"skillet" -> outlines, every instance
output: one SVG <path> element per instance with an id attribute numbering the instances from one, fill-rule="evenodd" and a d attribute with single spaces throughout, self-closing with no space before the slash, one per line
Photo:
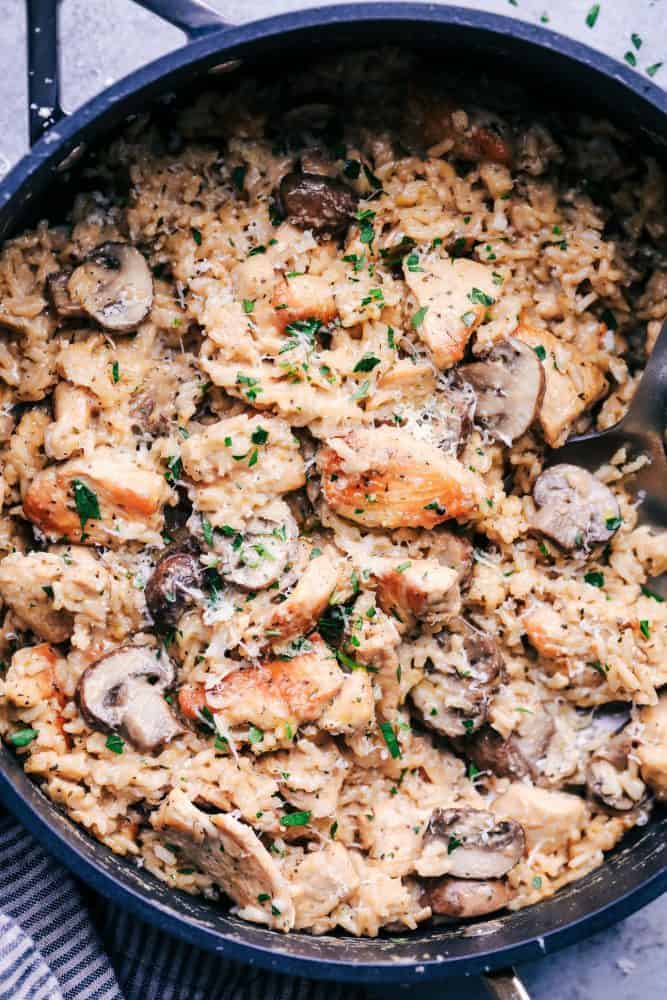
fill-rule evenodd
<path id="1" fill-rule="evenodd" d="M 282 15 L 236 28 L 227 28 L 218 15 L 196 0 L 138 0 L 142 5 L 185 31 L 189 44 L 121 80 L 67 118 L 58 102 L 57 4 L 50 0 L 28 0 L 31 151 L 0 184 L 0 241 L 45 215 L 54 218 L 65 209 L 87 152 L 130 116 L 144 110 L 153 102 L 212 83 L 224 86 L 225 75 L 262 70 L 333 48 L 402 44 L 422 50 L 438 64 L 455 57 L 521 81 L 537 105 L 556 95 L 560 108 L 589 106 L 592 114 L 604 114 L 635 132 L 638 143 L 663 160 L 667 158 L 667 95 L 645 78 L 601 54 L 545 29 L 500 16 L 441 5 L 418 3 L 374 3 L 337 6 Z M 282 935 L 230 917 L 203 900 L 175 892 L 87 836 L 47 800 L 7 749 L 0 750 L 0 799 L 54 856 L 104 896 L 152 924 L 199 947 L 283 973 L 368 984 L 423 983 L 457 975 L 484 973 L 549 953 L 616 922 L 652 900 L 667 888 L 667 814 L 658 811 L 647 826 L 633 830 L 600 868 L 551 898 L 527 909 L 458 928 L 427 927 L 403 936 L 370 940 L 336 936 Z M 527 996 L 508 974 L 495 983 L 498 996 Z"/>

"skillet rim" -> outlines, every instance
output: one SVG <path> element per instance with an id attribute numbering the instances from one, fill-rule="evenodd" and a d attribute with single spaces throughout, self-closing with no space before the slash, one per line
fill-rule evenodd
<path id="1" fill-rule="evenodd" d="M 640 875 L 635 885 L 582 916 L 562 922 L 539 938 L 528 936 L 518 942 L 468 954 L 391 960 L 355 962 L 355 939 L 337 939 L 342 958 L 315 958 L 317 938 L 279 934 L 220 916 L 222 930 L 211 929 L 150 897 L 148 891 L 131 886 L 120 860 L 103 845 L 87 837 L 41 793 L 6 747 L 0 753 L 0 799 L 52 854 L 97 891 L 157 927 L 204 949 L 222 952 L 224 956 L 284 973 L 370 984 L 435 981 L 449 976 L 483 972 L 510 962 L 540 957 L 622 919 L 667 890 L 667 845 L 657 852 L 663 857 L 650 875 Z M 35 182 L 41 196 L 56 168 L 81 141 L 82 132 L 97 137 L 111 129 L 128 113 L 125 105 L 142 98 L 147 101 L 190 80 L 197 71 L 207 71 L 223 58 L 242 56 L 260 44 L 318 28 L 325 31 L 357 23 L 436 24 L 476 31 L 499 46 L 508 39 L 538 52 L 547 50 L 572 72 L 597 76 L 607 86 L 630 95 L 659 129 L 667 118 L 667 94 L 646 78 L 608 56 L 545 28 L 500 15 L 437 4 L 391 3 L 341 5 L 278 15 L 239 27 L 212 32 L 130 74 L 53 126 L 0 183 L 0 240 L 12 226 L 12 208 L 23 211 L 32 196 L 31 183 Z M 415 950 L 436 939 L 418 931 L 406 939 Z M 561 894 L 522 913 L 549 906 L 557 910 Z M 107 872 L 105 862 L 116 863 L 121 875 Z M 651 825 L 667 829 L 667 816 Z M 267 944 L 251 943 L 248 938 L 266 939 Z M 654 140 L 660 134 L 648 129 Z M 645 862 L 655 860 L 655 850 Z"/>

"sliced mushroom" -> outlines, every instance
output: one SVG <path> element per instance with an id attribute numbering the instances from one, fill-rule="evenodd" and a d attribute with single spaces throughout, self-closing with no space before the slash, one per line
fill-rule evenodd
<path id="1" fill-rule="evenodd" d="M 489 812 L 467 808 L 454 809 L 437 809 L 432 813 L 424 836 L 422 852 L 415 865 L 418 875 L 426 877 L 449 875 L 457 878 L 482 879 L 493 879 L 500 878 L 516 865 L 524 853 L 525 839 L 522 827 L 513 820 L 498 820 Z"/>
<path id="2" fill-rule="evenodd" d="M 72 300 L 68 288 L 70 275 L 66 272 L 62 272 L 54 275 L 50 275 L 47 281 L 47 289 L 53 306 L 59 316 L 66 319 L 82 318 L 87 315 L 82 306 L 77 302 Z"/>
<path id="3" fill-rule="evenodd" d="M 628 734 L 622 732 L 594 753 L 589 762 L 586 773 L 586 781 L 589 792 L 594 798 L 615 812 L 624 812 L 637 808 L 646 796 L 646 786 L 639 773 L 639 762 L 631 757 L 632 743 Z"/>
<path id="4" fill-rule="evenodd" d="M 97 248 L 89 258 L 72 272 L 67 285 L 67 291 L 71 300 L 103 327 L 117 333 L 129 332 L 145 319 L 152 305 L 153 297 L 153 284 L 151 272 L 143 255 L 134 247 L 120 243 L 106 243 Z"/>
<path id="5" fill-rule="evenodd" d="M 158 561 L 145 589 L 147 607 L 156 626 L 164 630 L 175 626 L 186 609 L 196 603 L 201 594 L 203 582 L 203 571 L 196 551 L 183 549 L 165 553 Z"/>
<path id="6" fill-rule="evenodd" d="M 482 880 L 447 878 L 428 880 L 424 883 L 420 899 L 421 905 L 430 907 L 434 915 L 447 916 L 456 919 L 463 919 L 482 916 L 505 908 L 515 895 L 505 880 L 498 879 Z"/>
<path id="7" fill-rule="evenodd" d="M 485 726 L 461 744 L 461 751 L 482 771 L 489 771 L 498 777 L 523 778 L 530 775 L 534 780 L 539 780 L 540 772 L 539 763 L 546 753 L 555 731 L 553 720 L 544 713 L 527 717 L 523 722 L 521 734 L 514 732 L 506 740 L 490 726 Z"/>
<path id="8" fill-rule="evenodd" d="M 336 235 L 343 233 L 347 228 L 356 210 L 357 197 L 353 190 L 339 180 L 317 174 L 291 173 L 283 177 L 279 188 L 278 199 L 281 212 L 289 222 L 303 230 L 312 230 L 318 233 Z"/>
<path id="9" fill-rule="evenodd" d="M 503 662 L 497 645 L 491 637 L 479 632 L 463 621 L 464 634 L 439 633 L 438 640 L 443 652 L 437 662 L 427 661 L 426 675 L 412 690 L 410 696 L 413 704 L 428 727 L 451 738 L 469 737 L 486 722 L 489 699 L 503 673 Z"/>
<path id="10" fill-rule="evenodd" d="M 218 570 L 224 579 L 240 588 L 251 592 L 269 587 L 281 577 L 295 557 L 297 549 L 298 529 L 293 517 L 286 509 L 284 519 L 280 520 L 267 516 L 255 516 L 246 523 L 242 531 L 225 533 L 215 532 L 214 549 L 220 558 Z"/>
<path id="11" fill-rule="evenodd" d="M 491 351 L 479 360 L 463 366 L 458 370 L 461 377 L 475 389 L 477 397 L 476 415 L 493 436 L 508 446 L 527 431 L 537 416 L 545 392 L 545 378 L 543 368 L 534 350 L 519 340 L 512 338 L 495 344 Z"/>
<path id="12" fill-rule="evenodd" d="M 532 529 L 550 538 L 567 551 L 580 550 L 587 552 L 597 545 L 607 543 L 621 524 L 619 505 L 611 490 L 585 469 L 569 464 L 559 464 L 545 470 L 534 483 L 533 496 L 537 509 L 531 523 Z"/>
<path id="13" fill-rule="evenodd" d="M 77 691 L 78 701 L 83 717 L 92 728 L 104 731 L 119 731 L 140 751 L 153 752 L 183 732 L 164 698 L 164 693 L 175 681 L 175 667 L 164 651 L 143 645 L 125 645 L 104 656 L 89 667 L 81 677 Z"/>

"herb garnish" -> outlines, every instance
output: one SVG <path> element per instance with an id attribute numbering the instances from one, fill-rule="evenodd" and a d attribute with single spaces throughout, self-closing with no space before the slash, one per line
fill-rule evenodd
<path id="1" fill-rule="evenodd" d="M 74 479 L 72 483 L 76 508 L 79 516 L 82 532 L 88 520 L 95 519 L 100 519 L 101 516 L 98 499 L 96 493 L 80 480 Z"/>

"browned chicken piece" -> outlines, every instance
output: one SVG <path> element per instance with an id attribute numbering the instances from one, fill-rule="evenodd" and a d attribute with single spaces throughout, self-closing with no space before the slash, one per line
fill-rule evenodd
<path id="1" fill-rule="evenodd" d="M 336 317 L 336 309 L 332 287 L 325 278 L 315 275 L 300 275 L 285 280 L 276 287 L 273 297 L 273 304 L 275 311 L 275 324 L 282 330 L 296 321 L 314 319 L 318 320 L 324 325 Z"/>
<path id="2" fill-rule="evenodd" d="M 580 630 L 567 625 L 561 618 L 557 611 L 548 605 L 540 603 L 536 603 L 523 615 L 522 620 L 527 637 L 531 644 L 540 654 L 548 659 L 557 659 L 563 657 L 574 656 L 582 651 L 582 642 L 586 648 L 586 641 Z"/>
<path id="3" fill-rule="evenodd" d="M 364 670 L 356 670 L 345 675 L 342 687 L 331 703 L 318 720 L 318 728 L 333 735 L 349 735 L 366 729 L 373 723 L 375 706 L 371 676 Z"/>
<path id="4" fill-rule="evenodd" d="M 656 705 L 645 707 L 640 710 L 639 716 L 643 727 L 640 744 L 636 751 L 641 765 L 641 775 L 650 787 L 658 800 L 663 802 L 667 801 L 667 693 L 663 693 Z"/>
<path id="5" fill-rule="evenodd" d="M 566 344 L 546 331 L 533 327 L 523 320 L 516 331 L 516 337 L 533 348 L 542 360 L 546 384 L 544 396 L 539 411 L 539 419 L 545 439 L 550 446 L 555 447 L 563 443 L 573 423 L 599 399 L 603 396 L 607 388 L 607 381 L 598 367 L 586 359 L 576 347 Z"/>
<path id="6" fill-rule="evenodd" d="M 420 527 L 431 528 L 449 519 L 468 515 L 477 508 L 483 497 L 483 484 L 477 475 L 464 467 L 457 459 L 445 455 L 436 447 L 415 438 L 407 432 L 385 426 L 376 428 L 355 430 L 344 437 L 333 439 L 318 452 L 317 462 L 322 478 L 322 490 L 327 503 L 341 516 L 369 527 L 397 528 L 402 527 Z"/>
<path id="7" fill-rule="evenodd" d="M 577 840 L 586 824 L 589 813 L 585 800 L 579 796 L 555 790 L 540 788 L 521 782 L 513 782 L 505 793 L 498 797 L 492 805 L 493 812 L 498 818 L 515 820 L 524 830 L 528 852 L 539 844 L 545 852 L 559 849 L 571 841 Z"/>
<path id="8" fill-rule="evenodd" d="M 163 476 L 138 464 L 135 457 L 107 447 L 100 447 L 88 457 L 77 458 L 44 470 L 35 477 L 22 498 L 24 515 L 48 536 L 75 541 L 119 546 L 130 540 L 147 539 L 152 532 L 159 531 L 163 523 L 162 508 L 169 495 L 169 488 Z"/>
<path id="9" fill-rule="evenodd" d="M 467 343 L 497 297 L 498 289 L 493 280 L 492 269 L 478 262 L 462 258 L 441 258 L 426 256 L 420 258 L 420 270 L 404 266 L 404 279 L 415 296 L 419 309 L 418 317 L 412 320 L 419 336 L 429 349 L 437 367 L 446 370 L 462 359 Z"/>
<path id="10" fill-rule="evenodd" d="M 286 863 L 285 872 L 289 876 L 295 911 L 295 929 L 310 928 L 316 921 L 325 917 L 340 903 L 346 900 L 359 886 L 359 878 L 350 858 L 348 850 L 341 844 L 332 842 L 319 851 L 308 853 L 295 857 Z"/>
<path id="11" fill-rule="evenodd" d="M 251 827 L 230 815 L 222 813 L 209 815 L 197 808 L 182 790 L 176 788 L 166 798 L 152 819 L 154 830 L 163 835 L 166 842 L 177 844 L 191 861 L 212 878 L 234 902 L 240 916 L 282 931 L 289 931 L 294 925 L 295 912 L 289 887 L 276 864 Z"/>
<path id="12" fill-rule="evenodd" d="M 378 559 L 372 569 L 372 578 L 377 581 L 377 600 L 382 609 L 396 618 L 407 628 L 413 627 L 417 620 L 432 628 L 442 626 L 446 620 L 460 611 L 461 605 L 458 572 L 431 559 L 418 559 L 410 560 Z"/>
<path id="13" fill-rule="evenodd" d="M 55 699 L 62 705 L 64 700 L 56 685 L 55 670 L 59 654 L 46 642 L 38 645 L 24 648 L 14 653 L 5 678 L 5 698 L 18 709 L 30 709 Z"/>
<path id="14" fill-rule="evenodd" d="M 269 661 L 256 666 L 235 671 L 211 688 L 205 690 L 185 686 L 179 693 L 179 707 L 186 716 L 197 718 L 204 706 L 217 715 L 229 726 L 251 725 L 263 730 L 270 730 L 289 722 L 295 727 L 303 723 L 316 720 L 342 687 L 344 678 L 334 655 L 316 634 L 307 641 L 311 649 L 290 659 Z"/>
<path id="15" fill-rule="evenodd" d="M 315 626 L 319 618 L 327 606 L 330 598 L 337 585 L 339 562 L 332 549 L 325 549 L 320 556 L 310 560 L 294 589 L 282 604 L 277 605 L 267 624 L 267 629 L 272 641 L 280 641 L 309 633 Z"/>

